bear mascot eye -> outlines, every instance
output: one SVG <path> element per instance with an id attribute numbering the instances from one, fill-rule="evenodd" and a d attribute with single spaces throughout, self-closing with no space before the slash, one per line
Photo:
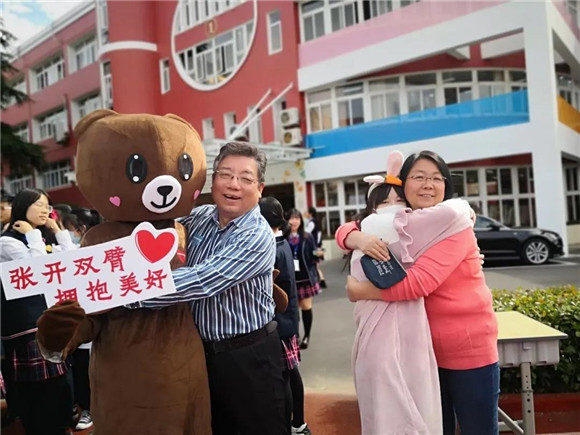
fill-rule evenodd
<path id="1" fill-rule="evenodd" d="M 179 156 L 178 161 L 178 170 L 181 177 L 185 182 L 190 179 L 193 173 L 193 162 L 191 157 L 188 154 L 184 153 Z"/>
<path id="2" fill-rule="evenodd" d="M 147 175 L 147 163 L 145 159 L 142 155 L 138 154 L 133 154 L 127 159 L 126 168 L 126 174 L 130 181 L 137 184 L 143 182 Z"/>

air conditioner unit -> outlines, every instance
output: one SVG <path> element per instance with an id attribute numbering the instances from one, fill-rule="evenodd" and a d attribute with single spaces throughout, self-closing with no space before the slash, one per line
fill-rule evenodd
<path id="1" fill-rule="evenodd" d="M 280 115 L 281 127 L 288 127 L 293 126 L 299 124 L 299 113 L 298 108 L 287 108 L 289 109 L 282 110 Z"/>
<path id="2" fill-rule="evenodd" d="M 284 130 L 282 134 L 282 142 L 284 146 L 291 146 L 300 145 L 302 139 L 301 128 L 291 128 L 293 129 Z"/>
<path id="3" fill-rule="evenodd" d="M 62 122 L 56 122 L 54 125 L 54 138 L 56 142 L 61 142 L 65 140 L 67 133 L 66 125 Z"/>

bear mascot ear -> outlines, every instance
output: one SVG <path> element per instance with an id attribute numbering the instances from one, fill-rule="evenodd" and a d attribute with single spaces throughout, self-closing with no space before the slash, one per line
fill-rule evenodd
<path id="1" fill-rule="evenodd" d="M 169 118 L 183 123 L 189 127 L 195 134 L 198 140 L 201 141 L 201 138 L 198 133 L 195 129 L 189 122 L 182 118 L 177 115 L 169 113 L 164 115 L 165 118 Z"/>
<path id="2" fill-rule="evenodd" d="M 92 124 L 100 119 L 104 118 L 108 116 L 119 115 L 118 113 L 112 110 L 106 109 L 100 109 L 92 112 L 84 117 L 79 121 L 75 127 L 73 132 L 76 139 L 78 140 L 82 135 Z"/>

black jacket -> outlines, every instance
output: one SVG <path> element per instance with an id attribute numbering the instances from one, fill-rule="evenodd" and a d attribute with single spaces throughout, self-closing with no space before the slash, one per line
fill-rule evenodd
<path id="1" fill-rule="evenodd" d="M 39 295 L 18 299 L 6 300 L 3 288 L 1 294 L 1 329 L 2 337 L 6 337 L 35 328 L 37 320 L 47 307 L 44 295 Z M 21 234 L 14 231 L 8 231 L 2 234 L 2 237 L 11 237 L 21 241 L 27 246 L 26 238 Z"/>
<path id="2" fill-rule="evenodd" d="M 288 307 L 284 313 L 276 313 L 275 319 L 278 323 L 278 333 L 281 338 L 288 338 L 298 333 L 299 316 L 298 311 L 298 305 L 296 285 L 292 251 L 286 239 L 282 236 L 276 237 L 276 253 L 275 268 L 281 272 L 274 282 L 283 289 L 288 294 Z"/>

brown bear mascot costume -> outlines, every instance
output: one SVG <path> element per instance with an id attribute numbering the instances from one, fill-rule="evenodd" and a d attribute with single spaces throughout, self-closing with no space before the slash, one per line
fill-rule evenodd
<path id="1" fill-rule="evenodd" d="M 110 435 L 119 434 L 160 435 L 211 434 L 211 413 L 204 350 L 188 304 L 182 303 L 161 309 L 128 309 L 120 307 L 100 314 L 86 316 L 76 301 L 49 308 L 39 321 L 38 341 L 47 350 L 66 354 L 82 342 L 93 341 L 90 366 L 91 408 L 97 434 Z M 185 229 L 173 219 L 189 214 L 206 178 L 206 161 L 199 135 L 189 123 L 175 115 L 122 115 L 110 110 L 98 110 L 81 119 L 74 131 L 78 144 L 76 167 L 77 183 L 84 197 L 108 220 L 86 232 L 81 246 L 89 246 L 128 236 L 140 222 L 149 221 L 158 229 L 174 227 L 179 233 L 178 253 L 187 250 Z M 181 263 L 177 255 L 172 262 L 173 269 Z"/>

